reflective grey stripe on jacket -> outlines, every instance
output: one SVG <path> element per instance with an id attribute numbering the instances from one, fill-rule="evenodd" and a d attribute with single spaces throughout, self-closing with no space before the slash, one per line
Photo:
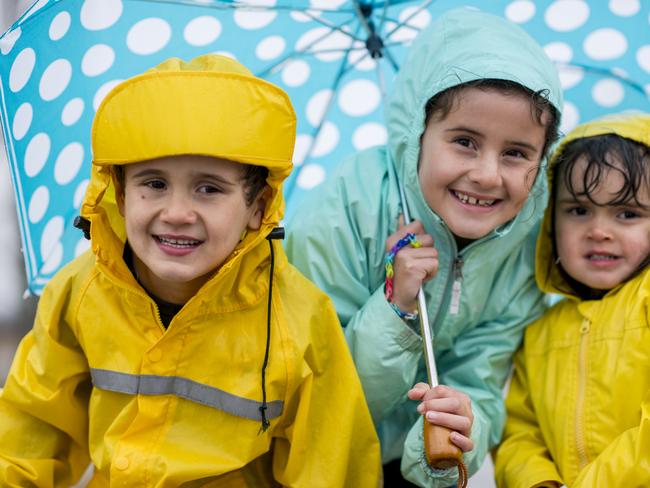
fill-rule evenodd
<path id="1" fill-rule="evenodd" d="M 101 369 L 91 369 L 92 382 L 96 388 L 121 393 L 136 395 L 174 395 L 201 404 L 215 408 L 236 416 L 256 420 L 261 420 L 260 408 L 263 403 L 240 397 L 214 387 L 208 386 L 182 377 L 150 375 L 139 375 L 117 372 Z M 283 400 L 267 401 L 267 419 L 278 418 L 282 414 L 283 406 Z"/>

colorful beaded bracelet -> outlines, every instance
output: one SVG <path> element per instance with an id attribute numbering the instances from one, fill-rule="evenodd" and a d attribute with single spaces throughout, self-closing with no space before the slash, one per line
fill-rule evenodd
<path id="1" fill-rule="evenodd" d="M 417 312 L 413 313 L 402 311 L 397 305 L 392 302 L 393 294 L 393 287 L 394 271 L 393 264 L 395 256 L 402 248 L 408 245 L 414 248 L 419 248 L 422 244 L 418 241 L 413 233 L 409 233 L 397 242 L 386 255 L 385 260 L 386 279 L 385 282 L 385 295 L 386 299 L 392 308 L 400 318 L 407 320 L 413 320 L 417 318 Z"/>

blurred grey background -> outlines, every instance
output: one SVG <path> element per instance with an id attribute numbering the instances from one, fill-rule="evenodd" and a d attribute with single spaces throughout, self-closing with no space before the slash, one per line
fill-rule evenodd
<path id="1" fill-rule="evenodd" d="M 22 336 L 31 328 L 37 300 L 34 296 L 23 298 L 26 287 L 26 279 L 21 251 L 20 236 L 11 180 L 3 138 L 0 149 L 0 271 L 2 275 L 0 279 L 0 385 L 3 385 L 17 345 Z M 32 0 L 0 0 L 0 33 L 5 32 L 18 17 L 32 4 Z"/>

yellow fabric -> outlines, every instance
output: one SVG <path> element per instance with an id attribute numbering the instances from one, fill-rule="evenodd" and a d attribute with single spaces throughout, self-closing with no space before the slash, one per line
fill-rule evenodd
<path id="1" fill-rule="evenodd" d="M 599 300 L 582 301 L 569 294 L 526 330 L 523 347 L 515 357 L 515 371 L 506 402 L 508 414 L 503 441 L 496 455 L 495 472 L 498 486 L 524 488 L 551 481 L 571 487 L 650 487 L 650 268 L 610 292 Z M 597 121 L 576 128 L 563 143 L 581 137 L 612 133 L 646 144 L 650 144 L 650 115 L 629 115 Z M 557 293 L 567 289 L 552 259 L 550 226 L 553 207 L 549 205 L 538 241 L 537 260 L 538 283 L 545 291 Z"/>
<path id="2" fill-rule="evenodd" d="M 266 236 L 281 217 L 281 181 L 291 168 L 289 159 L 280 164 L 269 159 L 274 200 L 267 208 L 261 230 L 249 232 L 223 265 L 164 329 L 154 302 L 136 282 L 123 260 L 123 224 L 115 211 L 114 192 L 109 166 L 95 163 L 82 213 L 91 220 L 92 249 L 69 264 L 48 284 L 39 303 L 34 329 L 22 341 L 0 399 L 0 486 L 70 487 L 91 462 L 95 471 L 90 486 L 199 487 L 239 486 L 372 487 L 381 484 L 379 445 L 356 372 L 330 300 L 289 264 L 279 242 L 274 243 L 275 255 L 271 321 L 270 361 L 266 371 L 267 402 L 284 401 L 282 415 L 271 420 L 269 430 L 260 433 L 261 420 L 239 417 L 217 408 L 170 394 L 124 394 L 92 386 L 90 369 L 161 378 L 180 378 L 256 402 L 262 402 L 261 369 L 265 351 L 270 252 Z M 231 79 L 212 78 L 215 87 L 241 92 Z M 261 100 L 272 105 L 279 89 L 272 87 Z M 256 97 L 271 85 L 254 82 Z M 256 151 L 260 140 L 249 136 L 250 153 Z M 157 90 L 158 78 L 147 78 Z M 108 100 L 99 112 L 111 109 Z M 239 130 L 248 135 L 248 123 Z M 293 133 L 284 138 L 293 142 Z"/>

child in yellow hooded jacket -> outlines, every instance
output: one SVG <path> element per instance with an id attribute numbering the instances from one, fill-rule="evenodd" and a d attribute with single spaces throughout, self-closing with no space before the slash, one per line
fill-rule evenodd
<path id="1" fill-rule="evenodd" d="M 549 175 L 552 192 L 537 244 L 536 278 L 541 290 L 565 296 L 526 330 L 524 344 L 515 357 L 515 370 L 507 401 L 507 418 L 503 441 L 497 452 L 495 469 L 498 486 L 519 488 L 542 487 L 650 487 L 650 266 L 650 114 L 629 114 L 609 117 L 579 126 L 566 137 L 553 156 Z"/>
<path id="2" fill-rule="evenodd" d="M 232 486 L 374 487 L 380 483 L 379 445 L 356 373 L 331 301 L 289 264 L 277 238 L 284 205 L 280 185 L 290 172 L 295 138 L 295 115 L 287 95 L 277 87 L 252 75 L 243 65 L 222 56 L 206 55 L 187 63 L 173 58 L 152 70 L 121 83 L 104 99 L 96 114 L 92 131 L 93 169 L 78 223 L 91 237 L 92 248 L 61 270 L 43 290 L 33 330 L 23 339 L 0 397 L 0 486 L 70 487 L 92 464 L 91 486 L 195 487 Z"/>

